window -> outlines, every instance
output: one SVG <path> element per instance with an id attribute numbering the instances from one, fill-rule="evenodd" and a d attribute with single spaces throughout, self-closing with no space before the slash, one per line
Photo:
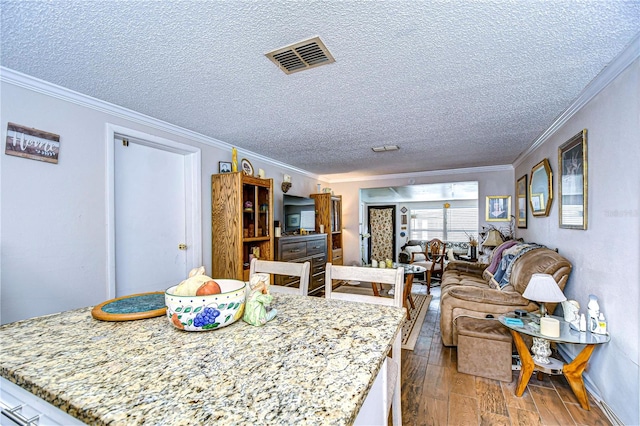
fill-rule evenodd
<path id="1" fill-rule="evenodd" d="M 448 208 L 439 203 L 438 207 L 429 208 L 411 209 L 410 234 L 410 239 L 423 240 L 430 240 L 436 238 L 446 241 L 461 242 L 465 242 L 469 241 L 469 236 L 478 236 L 478 215 L 477 200 L 472 203 L 467 202 L 453 203 Z"/>
<path id="2" fill-rule="evenodd" d="M 442 239 L 444 240 L 445 231 L 444 208 L 438 209 L 421 209 L 411 210 L 411 228 L 410 239 L 421 240 L 429 240 L 435 238 Z"/>

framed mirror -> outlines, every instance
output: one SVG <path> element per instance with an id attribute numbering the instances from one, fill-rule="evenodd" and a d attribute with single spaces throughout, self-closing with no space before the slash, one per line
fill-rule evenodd
<path id="1" fill-rule="evenodd" d="M 535 216 L 548 216 L 553 197 L 552 190 L 552 173 L 549 162 L 546 158 L 534 166 L 531 171 L 529 190 L 529 198 L 532 214 Z"/>

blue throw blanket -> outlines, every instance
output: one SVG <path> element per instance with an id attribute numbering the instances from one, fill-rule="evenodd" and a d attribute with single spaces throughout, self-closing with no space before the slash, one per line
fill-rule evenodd
<path id="1" fill-rule="evenodd" d="M 534 249 L 545 248 L 545 246 L 537 244 L 523 243 L 525 244 L 518 244 L 506 250 L 503 253 L 502 259 L 498 268 L 493 278 L 498 284 L 502 288 L 509 284 L 512 269 L 517 259 L 526 253 Z"/>

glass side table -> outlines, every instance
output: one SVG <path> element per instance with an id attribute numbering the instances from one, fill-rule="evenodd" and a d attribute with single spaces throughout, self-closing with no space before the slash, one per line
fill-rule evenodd
<path id="1" fill-rule="evenodd" d="M 522 364 L 516 389 L 516 396 L 521 397 L 529 381 L 534 369 L 549 374 L 563 374 L 570 385 L 572 390 L 583 409 L 590 410 L 587 394 L 582 375 L 584 371 L 596 345 L 609 342 L 611 336 L 586 332 L 582 332 L 572 329 L 569 323 L 560 317 L 551 316 L 560 322 L 560 337 L 552 337 L 541 334 L 539 326 L 539 316 L 531 313 L 523 317 L 518 317 L 512 313 L 499 316 L 499 321 L 510 330 Z M 548 357 L 551 353 L 549 346 L 550 342 L 585 345 L 583 349 L 570 364 L 566 364 L 559 360 Z M 534 355 L 531 354 L 522 338 L 521 334 L 532 336 L 534 341 L 532 348 Z M 523 326 L 508 324 L 504 318 L 520 318 L 523 322 Z"/>

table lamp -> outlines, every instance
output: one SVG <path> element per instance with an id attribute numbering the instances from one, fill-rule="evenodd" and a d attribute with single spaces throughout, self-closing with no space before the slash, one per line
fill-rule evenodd
<path id="1" fill-rule="evenodd" d="M 500 245 L 504 242 L 498 230 L 494 229 L 490 230 L 486 239 L 482 244 L 485 247 L 496 247 Z"/>
<path id="2" fill-rule="evenodd" d="M 536 273 L 532 275 L 527 287 L 523 294 L 524 298 L 540 303 L 540 312 L 542 318 L 547 315 L 545 303 L 558 303 L 566 300 L 565 296 L 556 283 L 552 275 L 548 274 Z"/>
<path id="3" fill-rule="evenodd" d="M 558 320 L 547 316 L 545 303 L 557 303 L 567 300 L 555 281 L 552 275 L 537 273 L 532 275 L 527 287 L 523 294 L 525 298 L 539 303 L 541 316 L 539 324 L 541 335 L 557 338 L 560 336 L 560 324 Z M 549 356 L 551 355 L 550 344 L 547 339 L 534 336 L 532 349 L 534 361 L 539 364 L 550 364 Z"/>

